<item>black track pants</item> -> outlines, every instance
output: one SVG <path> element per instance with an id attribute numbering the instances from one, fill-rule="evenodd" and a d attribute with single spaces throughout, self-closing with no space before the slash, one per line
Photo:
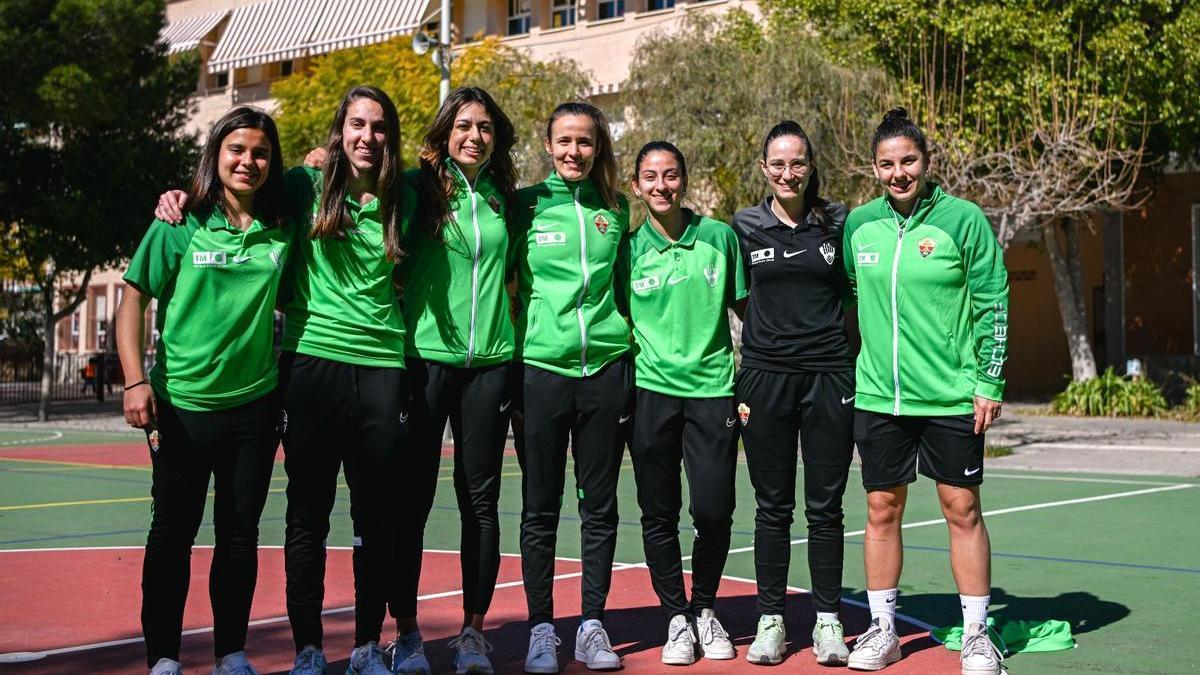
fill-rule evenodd
<path id="1" fill-rule="evenodd" d="M 804 464 L 805 515 L 808 525 L 808 557 L 815 610 L 830 613 L 839 611 L 844 550 L 843 499 L 853 450 L 854 382 L 853 372 L 813 373 L 785 373 L 743 368 L 737 376 L 737 404 L 750 407 L 741 433 L 756 499 L 755 558 L 759 613 L 782 615 L 790 555 L 791 526 L 795 504 L 797 434 Z"/>
<path id="2" fill-rule="evenodd" d="M 445 425 L 448 418 L 454 440 L 454 484 L 461 520 L 460 560 L 463 584 L 463 607 L 466 612 L 485 615 L 491 603 L 500 561 L 500 537 L 498 507 L 504 446 L 512 407 L 509 363 L 480 368 L 457 368 L 426 360 L 408 359 L 407 364 L 412 392 L 409 426 L 414 453 L 404 468 L 409 487 L 399 494 L 403 516 L 398 528 L 399 566 L 397 595 L 391 610 L 398 617 L 416 617 L 424 529 L 434 500 Z"/>
<path id="3" fill-rule="evenodd" d="M 737 454 L 737 417 L 733 398 L 682 398 L 637 388 L 631 454 L 636 479 L 645 553 L 654 589 L 668 618 L 712 607 L 728 553 L 735 500 L 734 480 Z M 684 586 L 678 528 L 682 502 L 680 476 L 681 461 L 687 475 L 690 497 L 689 509 L 695 533 L 692 552 L 692 599 L 689 605 Z"/>
<path id="4" fill-rule="evenodd" d="M 567 449 L 570 444 L 575 464 L 575 481 L 581 522 L 582 592 L 582 614 L 584 619 L 602 619 L 610 585 L 619 515 L 616 492 L 627 426 L 633 413 L 629 408 L 632 367 L 622 358 L 587 378 L 564 377 L 532 366 L 524 366 L 522 384 L 524 424 L 517 450 L 523 473 L 523 501 L 521 535 L 522 568 L 529 613 L 529 626 L 553 620 L 553 579 L 558 525 L 563 495 Z"/>
<path id="5" fill-rule="evenodd" d="M 354 536 L 355 646 L 379 639 L 393 583 L 396 558 L 396 523 L 407 516 L 398 506 L 403 457 L 406 453 L 407 383 L 405 369 L 359 366 L 285 351 L 280 359 L 287 427 L 283 440 L 288 478 L 285 553 L 287 606 L 296 648 L 322 645 L 322 609 L 329 519 L 335 499 L 339 467 L 343 470 L 350 493 L 350 507 Z"/>
<path id="6" fill-rule="evenodd" d="M 216 658 L 244 649 L 250 609 L 256 583 L 259 521 L 266 500 L 279 439 L 278 426 L 280 415 L 277 397 L 273 394 L 227 410 L 199 412 L 180 409 L 161 399 L 157 400 L 158 450 L 151 448 L 152 474 L 152 518 L 145 550 L 142 581 L 143 599 L 141 617 L 147 650 L 147 662 L 151 667 L 161 658 L 179 659 L 183 615 L 190 582 L 190 552 L 204 513 L 211 476 L 214 480 L 213 518 L 215 541 L 208 588 L 214 615 L 214 651 Z"/>

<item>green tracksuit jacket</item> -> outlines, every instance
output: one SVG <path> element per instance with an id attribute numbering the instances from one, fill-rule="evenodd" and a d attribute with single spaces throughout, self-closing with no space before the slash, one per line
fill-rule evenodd
<path id="1" fill-rule="evenodd" d="M 847 219 L 844 235 L 844 261 L 857 296 L 862 345 L 856 366 L 856 408 L 894 415 L 934 416 L 972 413 L 974 396 L 1000 401 L 1005 387 L 1001 369 L 1006 358 L 1008 302 L 1008 283 L 1002 251 L 983 212 L 975 204 L 946 194 L 939 186 L 930 183 L 928 195 L 922 198 L 909 218 L 901 218 L 883 196 L 853 210 Z"/>
<path id="2" fill-rule="evenodd" d="M 629 207 L 623 196 L 618 211 L 608 208 L 590 180 L 567 182 L 553 172 L 544 182 L 519 190 L 513 215 L 516 221 L 518 290 L 521 306 L 516 327 L 516 340 L 523 362 L 566 377 L 590 377 L 630 349 L 629 325 L 618 312 L 613 289 L 613 272 L 621 239 L 628 231 Z"/>
<path id="3" fill-rule="evenodd" d="M 424 226 L 410 226 L 405 248 L 408 254 L 401 267 L 404 290 L 402 311 L 408 335 L 406 355 L 462 368 L 488 366 L 512 360 L 514 351 L 514 336 L 505 284 L 510 239 L 506 227 L 504 198 L 497 190 L 487 169 L 480 172 L 472 186 L 455 166 L 450 162 L 458 188 L 450 203 L 451 215 L 438 240 Z M 406 181 L 416 190 L 420 172 L 413 170 L 406 175 Z"/>

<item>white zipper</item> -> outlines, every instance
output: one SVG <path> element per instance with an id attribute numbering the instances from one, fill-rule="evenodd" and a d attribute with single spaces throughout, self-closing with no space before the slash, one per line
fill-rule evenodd
<path id="1" fill-rule="evenodd" d="M 478 286 L 479 262 L 481 254 L 481 235 L 477 215 L 477 194 L 473 186 L 455 164 L 451 164 L 467 186 L 471 201 L 472 222 L 475 240 L 472 268 L 470 315 L 467 354 L 464 367 L 471 367 L 475 351 L 476 327 L 478 303 Z"/>
<path id="2" fill-rule="evenodd" d="M 579 200 L 580 186 L 574 190 L 573 199 L 579 225 L 581 266 L 583 281 L 581 289 L 577 299 L 576 313 L 581 335 L 581 363 L 582 375 L 586 377 L 588 372 L 586 352 L 587 348 L 587 329 L 582 307 L 590 282 L 590 274 L 587 262 L 587 239 L 583 211 Z"/>
<path id="3" fill-rule="evenodd" d="M 914 205 L 913 211 L 902 224 L 897 214 L 888 203 L 898 230 L 898 234 L 891 275 L 891 302 L 893 335 L 892 348 L 894 388 L 894 397 L 893 416 L 900 416 L 900 400 L 901 396 L 900 387 L 899 354 L 899 324 L 897 290 L 898 267 L 899 267 L 903 239 L 906 229 L 916 212 L 916 205 Z"/>

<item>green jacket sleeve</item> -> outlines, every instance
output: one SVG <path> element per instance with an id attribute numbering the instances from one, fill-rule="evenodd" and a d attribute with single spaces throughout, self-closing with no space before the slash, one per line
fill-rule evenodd
<path id="1" fill-rule="evenodd" d="M 843 290 L 843 306 L 848 309 L 857 303 L 856 273 L 856 255 L 852 246 L 852 237 L 858 226 L 858 221 L 855 217 L 855 212 L 851 211 L 843 227 L 842 255 L 845 274 Z"/>
<path id="2" fill-rule="evenodd" d="M 1002 369 L 1007 356 L 1008 305 L 1008 278 L 1003 259 L 1003 252 L 984 214 L 976 209 L 965 229 L 962 252 L 972 310 L 973 326 L 973 341 L 978 367 L 975 395 L 995 401 L 1002 401 L 1005 384 Z"/>

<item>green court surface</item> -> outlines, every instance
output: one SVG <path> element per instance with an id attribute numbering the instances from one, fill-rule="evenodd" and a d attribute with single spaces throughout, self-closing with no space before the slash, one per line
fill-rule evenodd
<path id="1" fill-rule="evenodd" d="M 1014 655 L 1007 662 L 1012 673 L 1108 672 L 1113 673 L 1200 673 L 1200 643 L 1192 639 L 1194 604 L 1200 597 L 1200 480 L 1184 478 L 995 471 L 988 473 L 983 494 L 993 549 L 993 614 L 1016 619 L 1064 619 L 1073 625 L 1079 648 L 1062 653 Z M 0 550 L 142 545 L 150 516 L 148 458 L 134 435 L 64 432 L 56 438 L 51 431 L 0 429 Z M 936 626 L 957 623 L 960 615 L 949 567 L 946 529 L 940 518 L 932 483 L 923 477 L 913 486 L 905 519 L 906 560 L 898 611 Z M 866 502 L 855 470 L 846 494 L 846 597 L 865 602 L 861 551 Z M 744 465 L 739 467 L 734 532 L 726 574 L 753 579 L 753 495 Z M 426 548 L 458 550 L 458 515 L 450 479 L 451 461 L 443 462 L 439 492 L 426 534 Z M 620 483 L 621 524 L 616 560 L 630 564 L 644 561 L 632 473 L 627 455 Z M 517 552 L 520 473 L 515 457 L 506 456 L 501 504 L 504 552 Z M 283 544 L 284 479 L 283 466 L 277 464 L 272 493 L 262 520 L 262 544 Z M 565 499 L 558 554 L 567 557 L 579 555 L 578 520 L 573 499 Z M 330 546 L 351 544 L 348 496 L 343 483 L 334 512 Z M 789 582 L 802 588 L 808 585 L 804 542 L 796 541 Z M 812 617 L 790 616 L 793 631 L 806 630 Z M 792 536 L 804 538 L 802 498 Z M 212 544 L 210 516 L 197 543 Z M 685 512 L 680 529 L 691 532 Z"/>

